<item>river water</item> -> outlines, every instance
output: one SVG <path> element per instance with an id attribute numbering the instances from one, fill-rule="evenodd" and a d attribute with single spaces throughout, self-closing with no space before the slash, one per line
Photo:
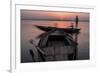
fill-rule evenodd
<path id="1" fill-rule="evenodd" d="M 55 22 L 56 23 L 59 25 L 56 27 L 60 27 L 62 28 L 69 27 L 72 23 L 74 26 L 74 22 L 72 21 L 65 21 L 67 22 L 63 21 L 40 21 L 26 20 L 22 20 L 21 23 L 21 61 L 22 63 L 27 62 L 32 62 L 32 58 L 29 52 L 29 49 L 32 49 L 34 52 L 35 54 L 37 50 L 33 48 L 35 47 L 33 46 L 28 42 L 32 39 L 36 42 L 34 43 L 37 44 L 39 39 L 37 37 L 38 35 L 44 32 L 45 31 L 42 31 L 35 27 L 34 25 L 49 26 L 55 26 Z M 89 44 L 89 22 L 79 22 L 78 28 L 79 28 L 81 29 L 79 34 L 78 35 L 78 60 L 88 60 L 89 58 L 89 49 L 90 51 Z"/>

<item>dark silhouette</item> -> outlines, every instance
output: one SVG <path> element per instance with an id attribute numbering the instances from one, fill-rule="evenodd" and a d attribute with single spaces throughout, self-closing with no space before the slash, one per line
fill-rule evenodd
<path id="1" fill-rule="evenodd" d="M 75 21 L 75 26 L 78 27 L 78 24 L 79 20 L 78 16 L 76 16 Z"/>

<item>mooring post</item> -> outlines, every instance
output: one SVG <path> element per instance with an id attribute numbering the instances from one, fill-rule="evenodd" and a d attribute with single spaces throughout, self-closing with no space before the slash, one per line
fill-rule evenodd
<path id="1" fill-rule="evenodd" d="M 75 21 L 75 26 L 77 29 L 79 20 L 78 16 L 76 16 Z"/>

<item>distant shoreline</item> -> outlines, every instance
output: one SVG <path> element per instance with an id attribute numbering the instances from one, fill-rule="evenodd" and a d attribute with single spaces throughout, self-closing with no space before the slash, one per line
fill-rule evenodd
<path id="1" fill-rule="evenodd" d="M 58 19 L 20 19 L 22 20 L 26 20 L 39 21 L 76 21 L 74 20 L 68 20 L 62 19 L 64 20 Z M 89 20 L 79 20 L 79 22 L 89 22 Z"/>

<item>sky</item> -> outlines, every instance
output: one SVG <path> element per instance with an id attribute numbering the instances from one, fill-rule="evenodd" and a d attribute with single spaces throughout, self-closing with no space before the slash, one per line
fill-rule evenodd
<path id="1" fill-rule="evenodd" d="M 85 20 L 88 21 L 89 19 L 89 13 L 75 12 L 64 12 L 58 11 L 60 12 L 55 11 L 57 12 L 51 11 L 41 11 L 37 10 L 39 11 L 33 10 L 21 10 L 21 19 L 24 20 L 28 20 L 41 19 L 49 19 L 47 20 L 53 19 L 58 20 L 56 19 L 61 20 L 74 20 L 75 18 L 75 16 L 79 16 L 80 21 L 81 20 Z"/>
<path id="2" fill-rule="evenodd" d="M 71 25 L 67 23 L 66 22 L 67 21 L 75 21 L 75 17 L 78 16 L 80 22 L 81 21 L 85 21 L 89 22 L 89 13 L 77 12 L 71 12 L 65 11 L 67 12 L 63 11 L 50 11 L 36 10 L 21 10 L 21 18 L 22 24 L 31 24 L 47 26 L 49 25 L 50 26 L 55 26 L 56 23 L 57 25 L 57 27 L 60 28 L 65 28 Z M 63 20 L 64 22 L 60 22 Z"/>

